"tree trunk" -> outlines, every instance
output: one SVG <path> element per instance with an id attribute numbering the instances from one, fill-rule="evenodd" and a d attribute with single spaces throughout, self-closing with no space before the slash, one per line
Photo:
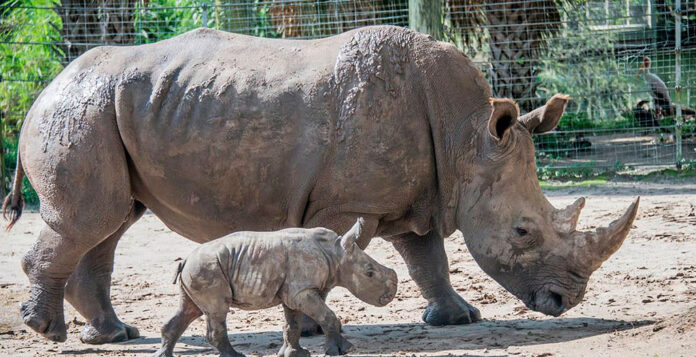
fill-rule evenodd
<path id="1" fill-rule="evenodd" d="M 545 36 L 556 31 L 559 23 L 559 11 L 555 1 L 544 0 L 518 1 L 502 1 L 486 3 L 485 13 L 487 22 L 486 26 L 490 36 L 488 43 L 490 51 L 490 81 L 495 95 L 499 97 L 509 97 L 515 99 L 523 111 L 530 111 L 539 104 L 536 95 L 537 60 L 545 46 Z"/>
<path id="2" fill-rule="evenodd" d="M 431 35 L 434 39 L 439 40 L 442 38 L 442 5 L 440 1 L 424 0 L 409 0 L 409 27 L 414 30 L 423 33 Z"/>

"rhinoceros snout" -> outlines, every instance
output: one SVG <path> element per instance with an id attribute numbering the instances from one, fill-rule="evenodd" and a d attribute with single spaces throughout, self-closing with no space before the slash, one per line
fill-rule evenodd
<path id="1" fill-rule="evenodd" d="M 538 293 L 525 304 L 532 310 L 556 317 L 559 316 L 566 311 L 568 306 L 564 303 L 564 299 L 562 295 L 551 291 L 546 291 Z"/>
<path id="2" fill-rule="evenodd" d="M 379 297 L 378 302 L 379 306 L 384 306 L 391 302 L 394 298 L 396 294 L 398 281 L 397 277 L 395 272 L 390 271 L 390 278 L 386 282 L 387 291 Z"/>
<path id="3" fill-rule="evenodd" d="M 394 299 L 395 295 L 394 293 L 390 292 L 388 292 L 380 297 L 379 300 L 379 307 L 384 306 L 391 302 Z"/>

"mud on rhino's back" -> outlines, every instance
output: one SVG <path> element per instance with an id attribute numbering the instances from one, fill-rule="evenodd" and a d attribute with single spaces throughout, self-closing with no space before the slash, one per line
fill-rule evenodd
<path id="1" fill-rule="evenodd" d="M 134 188 L 135 197 L 142 201 L 170 227 L 182 235 L 202 241 L 239 229 L 264 230 L 287 226 L 289 195 L 308 179 L 304 174 L 313 172 L 311 165 L 318 165 L 328 145 L 331 118 L 328 82 L 344 36 L 314 41 L 269 40 L 205 29 L 199 29 L 159 43 L 120 49 L 122 62 L 115 67 L 125 68 L 117 90 L 117 119 L 120 133 L 137 175 Z"/>

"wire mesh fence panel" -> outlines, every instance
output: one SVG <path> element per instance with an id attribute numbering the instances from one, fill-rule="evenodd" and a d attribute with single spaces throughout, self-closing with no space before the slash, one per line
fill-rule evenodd
<path id="1" fill-rule="evenodd" d="M 514 98 L 525 112 L 541 105 L 555 93 L 569 94 L 573 99 L 556 131 L 535 137 L 539 167 L 543 169 L 574 168 L 616 169 L 661 165 L 674 165 L 680 152 L 685 161 L 696 160 L 696 140 L 693 108 L 696 104 L 696 5 L 695 1 L 661 0 L 578 1 L 574 0 L 442 0 L 443 40 L 451 41 L 471 57 L 486 75 L 496 96 Z M 70 62 L 89 49 L 101 45 L 134 45 L 159 41 L 199 27 L 207 27 L 260 37 L 313 39 L 332 35 L 362 26 L 384 24 L 408 26 L 409 12 L 407 0 L 114 0 L 7 0 L 0 11 L 0 113 L 2 117 L 5 185 L 13 168 L 17 134 L 23 118 L 42 88 Z"/>
<path id="2" fill-rule="evenodd" d="M 677 158 L 676 107 L 681 107 L 685 121 L 681 128 L 683 160 L 696 160 L 694 132 L 694 112 L 691 108 L 696 93 L 692 88 L 696 82 L 696 14 L 693 2 L 678 4 L 674 1 L 541 1 L 507 1 L 445 0 L 445 34 L 471 57 L 487 75 L 496 95 L 515 97 L 523 111 L 534 109 L 556 93 L 569 94 L 573 99 L 557 130 L 545 135 L 535 136 L 539 166 L 543 168 L 574 168 L 621 169 L 628 167 L 675 165 Z M 681 34 L 681 65 L 675 64 L 676 32 Z M 676 29 L 677 17 L 681 23 L 681 30 Z M 676 77 L 677 70 L 681 71 L 679 84 Z"/>

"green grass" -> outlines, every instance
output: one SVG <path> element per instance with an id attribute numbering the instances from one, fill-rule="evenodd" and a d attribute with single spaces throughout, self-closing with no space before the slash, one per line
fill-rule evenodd
<path id="1" fill-rule="evenodd" d="M 596 179 L 591 179 L 574 182 L 569 182 L 558 184 L 553 183 L 545 181 L 540 181 L 540 185 L 542 189 L 547 190 L 555 190 L 571 188 L 582 187 L 584 188 L 598 186 L 606 184 L 608 182 L 608 178 L 594 178 Z"/>
<path id="2" fill-rule="evenodd" d="M 696 177 L 696 168 L 691 167 L 680 170 L 670 169 L 665 169 L 658 171 L 651 172 L 647 174 L 641 175 L 632 175 L 631 177 L 636 180 L 643 181 L 649 181 L 668 178 L 687 178 Z"/>
<path id="3" fill-rule="evenodd" d="M 606 172 L 600 173 L 589 169 L 585 170 L 580 170 L 577 168 L 554 170 L 550 176 L 548 172 L 539 172 L 538 178 L 541 188 L 545 190 L 555 190 L 580 187 L 589 187 L 600 186 L 615 181 L 653 182 L 673 179 L 678 180 L 696 178 L 696 160 L 684 162 L 681 170 L 677 170 L 672 168 L 667 168 L 643 174 L 617 171 L 619 172 Z"/>

